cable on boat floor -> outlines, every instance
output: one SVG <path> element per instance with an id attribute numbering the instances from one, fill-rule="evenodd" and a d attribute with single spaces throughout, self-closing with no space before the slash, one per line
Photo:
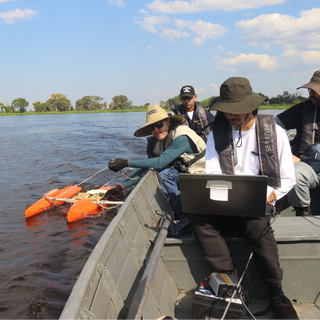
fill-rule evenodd
<path id="1" fill-rule="evenodd" d="M 176 319 L 180 320 L 192 319 L 192 308 L 193 292 L 183 293 L 180 294 L 176 303 L 175 314 Z M 299 319 L 303 320 L 320 319 L 320 309 L 313 303 L 292 303 L 299 317 Z M 248 307 L 249 307 L 250 312 L 254 313 L 265 310 L 267 308 L 268 302 L 266 301 L 251 300 Z M 273 319 L 273 311 L 268 311 L 270 312 L 255 318 L 260 319 Z M 244 311 L 242 319 L 251 319 L 244 309 Z"/>

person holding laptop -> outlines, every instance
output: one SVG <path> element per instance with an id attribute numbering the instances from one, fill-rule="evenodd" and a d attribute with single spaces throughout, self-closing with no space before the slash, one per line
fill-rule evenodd
<path id="1" fill-rule="evenodd" d="M 275 123 L 273 116 L 269 115 L 257 115 L 259 106 L 266 98 L 253 92 L 249 80 L 241 77 L 233 77 L 226 80 L 220 87 L 220 96 L 217 102 L 212 107 L 217 113 L 208 138 L 206 153 L 206 174 L 215 174 L 256 175 L 262 174 L 268 176 L 267 199 L 266 209 L 268 213 L 273 213 L 275 201 L 284 196 L 295 184 L 294 168 L 288 139 L 284 130 Z M 258 217 L 236 217 L 230 212 L 229 216 L 220 216 L 218 212 L 211 215 L 195 214 L 190 214 L 189 219 L 192 230 L 206 258 L 214 272 L 233 274 L 238 279 L 238 274 L 235 268 L 227 245 L 220 232 L 226 229 L 232 229 L 242 232 L 248 244 L 252 249 L 258 273 L 260 277 L 266 286 L 271 298 L 271 306 L 277 319 L 282 318 L 297 319 L 297 315 L 289 299 L 284 295 L 281 285 L 283 272 L 280 266 L 277 245 L 270 223 L 270 216 Z"/>

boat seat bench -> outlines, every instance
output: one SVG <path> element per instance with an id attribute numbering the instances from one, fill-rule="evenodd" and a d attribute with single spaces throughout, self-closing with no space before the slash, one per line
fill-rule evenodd
<path id="1" fill-rule="evenodd" d="M 283 289 L 289 298 L 298 302 L 313 302 L 320 291 L 320 282 L 317 280 L 319 287 L 313 286 L 319 272 L 320 258 L 320 216 L 312 217 L 278 217 L 272 224 L 278 246 L 280 261 L 280 265 L 284 272 L 283 279 Z M 193 290 L 203 278 L 207 277 L 211 272 L 209 265 L 205 263 L 200 249 L 197 244 L 193 234 L 177 238 L 168 237 L 165 242 L 162 258 L 174 277 L 179 287 L 183 282 L 185 291 Z M 225 239 L 229 247 L 236 267 L 240 276 L 245 266 L 250 253 L 250 249 L 246 243 L 245 239 L 239 235 L 232 237 L 226 234 Z M 258 286 L 254 286 L 255 290 L 250 295 L 253 299 L 264 300 L 268 299 L 268 295 L 266 290 L 258 275 L 254 262 L 252 261 L 249 266 L 249 274 L 250 282 L 256 281 L 262 284 Z M 181 257 L 177 256 L 177 252 L 176 245 L 180 248 Z M 185 280 L 186 273 L 190 275 L 190 281 Z M 183 261 L 186 262 L 181 273 L 181 269 Z M 203 268 L 199 271 L 199 266 L 208 266 Z M 182 273 L 184 279 L 178 279 Z M 174 257 L 170 254 L 174 252 Z M 180 264 L 176 263 L 180 260 Z"/>

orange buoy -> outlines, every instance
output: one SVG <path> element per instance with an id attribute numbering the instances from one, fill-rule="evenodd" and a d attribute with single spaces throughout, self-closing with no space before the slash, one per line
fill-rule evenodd
<path id="1" fill-rule="evenodd" d="M 70 207 L 70 208 L 67 215 L 67 221 L 69 222 L 73 222 L 79 220 L 84 219 L 90 216 L 99 214 L 104 208 L 108 207 L 108 205 L 98 205 L 92 201 L 87 199 L 82 199 L 77 201 Z M 109 186 L 101 188 L 101 190 L 109 190 L 115 187 L 116 186 Z"/>
<path id="2" fill-rule="evenodd" d="M 101 206 L 100 206 L 89 200 L 85 199 L 81 199 L 74 203 L 70 208 L 68 212 L 67 217 L 68 222 L 73 222 L 79 220 L 84 219 L 91 215 L 95 215 L 100 213 L 102 209 Z"/>
<path id="3" fill-rule="evenodd" d="M 26 218 L 33 216 L 39 213 L 49 209 L 53 207 L 54 206 L 59 206 L 66 202 L 61 201 L 57 201 L 46 199 L 45 196 L 46 195 L 50 193 L 50 197 L 70 198 L 74 197 L 76 193 L 80 192 L 83 188 L 76 186 L 68 186 L 66 188 L 52 192 L 54 190 L 52 190 L 47 193 L 39 200 L 31 206 L 30 207 L 26 209 L 25 214 Z"/>

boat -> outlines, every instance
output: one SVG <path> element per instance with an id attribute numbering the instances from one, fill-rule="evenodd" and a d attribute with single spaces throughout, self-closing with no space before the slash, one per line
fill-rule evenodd
<path id="1" fill-rule="evenodd" d="M 60 315 L 60 319 L 160 319 L 168 318 L 179 319 L 206 318 L 194 312 L 200 310 L 195 303 L 195 294 L 202 280 L 212 273 L 192 233 L 175 238 L 167 236 L 170 223 L 170 210 L 167 201 L 158 184 L 156 174 L 150 170 L 132 191 L 102 236 L 86 263 Z M 284 271 L 283 290 L 292 302 L 299 316 L 304 319 L 320 319 L 320 300 L 319 296 L 320 286 L 319 267 L 320 263 L 320 220 L 317 216 L 311 217 L 279 216 L 272 224 L 278 245 L 281 266 Z M 249 293 L 249 308 L 252 313 L 264 310 L 268 304 L 268 295 L 264 285 L 259 278 L 253 262 L 248 267 L 247 274 L 250 281 L 247 289 Z M 226 239 L 238 271 L 244 270 L 248 262 L 250 251 L 243 238 L 225 235 Z M 272 318 L 272 310 L 261 318 Z M 241 318 L 248 318 L 244 310 Z"/>
<path id="2" fill-rule="evenodd" d="M 29 218 L 42 212 L 51 209 L 55 206 L 61 206 L 62 204 L 71 203 L 72 205 L 67 213 L 67 220 L 69 223 L 90 217 L 98 214 L 110 205 L 115 206 L 123 204 L 123 201 L 109 200 L 102 200 L 106 192 L 115 186 L 106 186 L 99 189 L 93 189 L 83 193 L 81 187 L 77 185 L 72 185 L 60 190 L 56 189 L 50 191 L 44 194 L 42 198 L 26 209 L 25 214 L 26 218 Z"/>

